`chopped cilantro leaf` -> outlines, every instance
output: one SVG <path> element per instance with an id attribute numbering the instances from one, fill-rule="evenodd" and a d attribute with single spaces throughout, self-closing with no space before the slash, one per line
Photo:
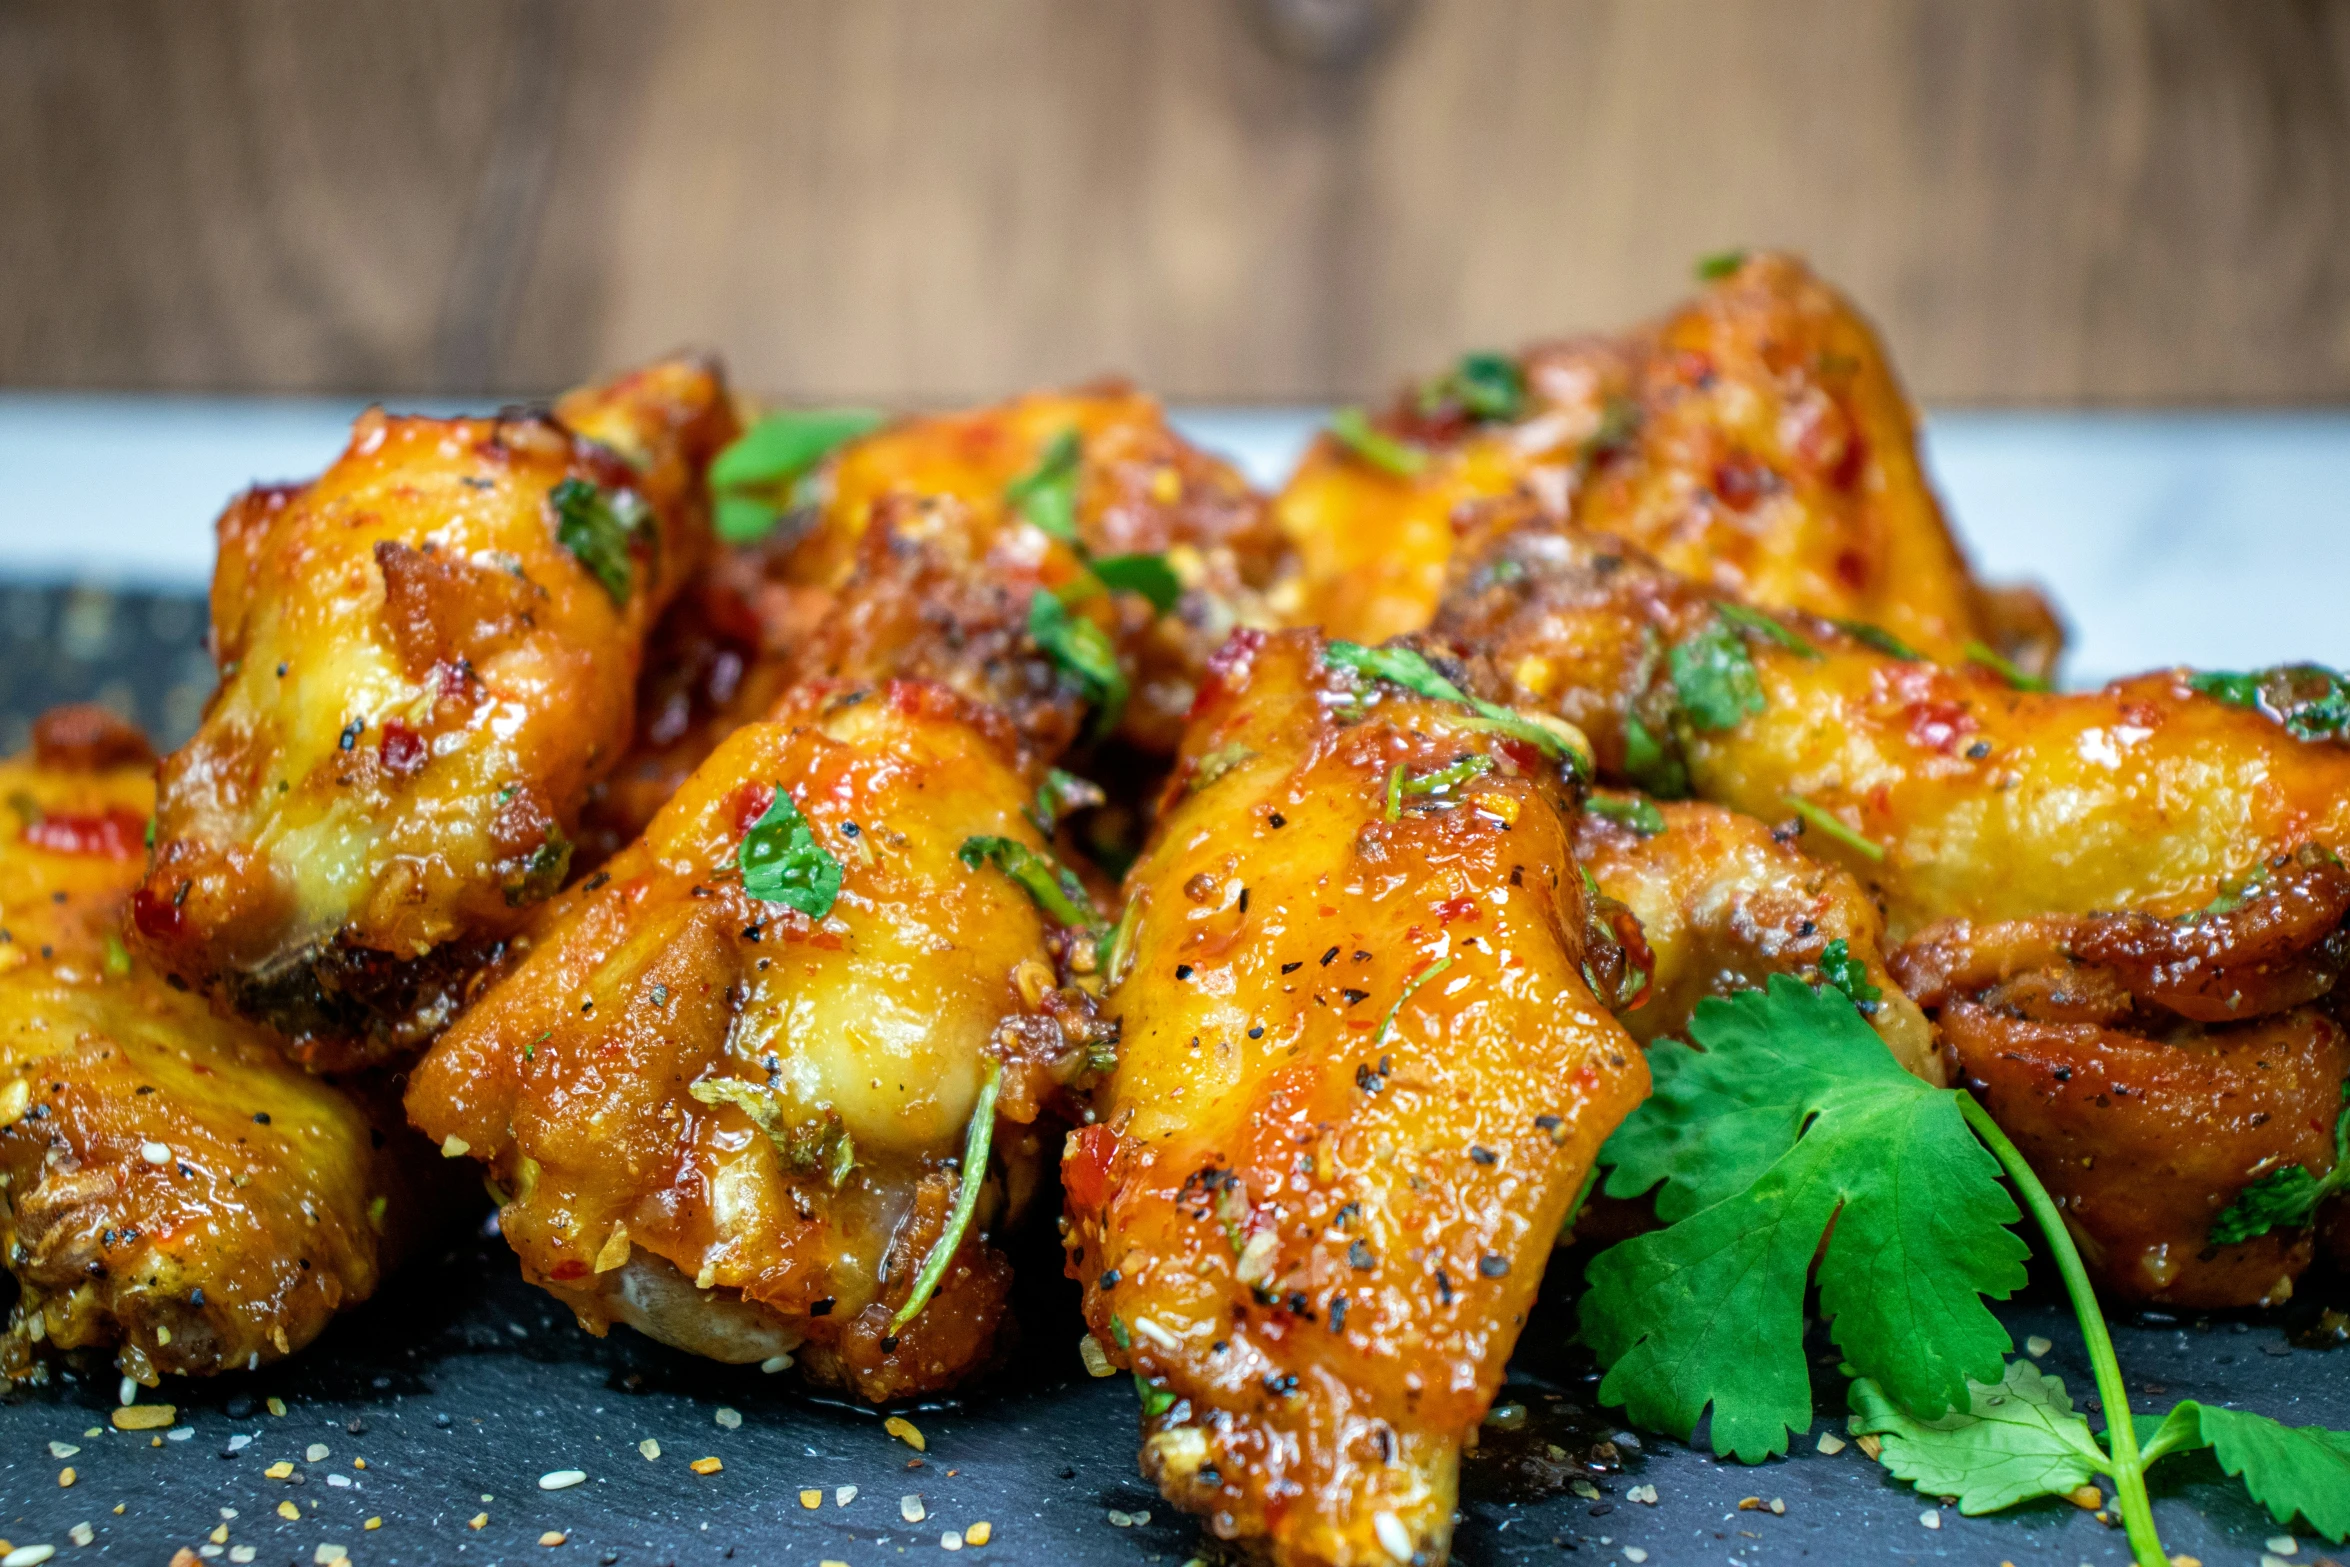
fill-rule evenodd
<path id="1" fill-rule="evenodd" d="M 545 901 L 559 890 L 566 878 L 574 847 L 558 829 L 550 828 L 546 837 L 532 852 L 525 863 L 520 880 L 504 886 L 504 897 L 509 907 L 523 907 Z"/>
<path id="2" fill-rule="evenodd" d="M 1889 632 L 1870 623 L 1851 620 L 1833 622 L 1842 630 L 1864 645 L 1876 651 L 1906 662 L 1924 662 L 1925 656 Z"/>
<path id="3" fill-rule="evenodd" d="M 1328 422 L 1327 429 L 1353 456 L 1400 479 L 1414 477 L 1428 465 L 1428 454 L 1424 449 L 1398 440 L 1375 429 L 1360 408 L 1350 407 L 1338 410 Z"/>
<path id="4" fill-rule="evenodd" d="M 1806 658 L 1817 659 L 1823 656 L 1813 644 L 1772 617 L 1743 605 L 1727 602 L 1718 602 L 1715 607 L 1720 615 L 1739 628 L 1761 635 Z"/>
<path id="5" fill-rule="evenodd" d="M 1173 609 L 1182 593 L 1180 580 L 1161 554 L 1136 553 L 1100 558 L 1091 562 L 1092 573 L 1110 590 L 1136 593 L 1146 599 L 1156 611 L 1163 614 Z"/>
<path id="6" fill-rule="evenodd" d="M 963 841 L 957 856 L 973 870 L 990 861 L 1026 891 L 1034 902 L 1060 924 L 1077 930 L 1098 931 L 1102 925 L 1081 882 L 1072 871 L 1015 840 L 995 835 L 974 835 Z"/>
<path id="7" fill-rule="evenodd" d="M 1966 659 L 1995 673 L 2013 689 L 2030 692 L 2047 692 L 2053 689 L 2049 681 L 2028 673 L 2006 657 L 1979 640 L 1969 640 L 1963 648 Z"/>
<path id="8" fill-rule="evenodd" d="M 795 909 L 815 921 L 827 915 L 842 886 L 841 863 L 817 842 L 812 828 L 787 791 L 779 787 L 766 811 L 746 833 L 737 851 L 744 889 L 753 898 Z"/>
<path id="9" fill-rule="evenodd" d="M 1399 685 L 1427 699 L 1466 704 L 1480 720 L 1462 727 L 1485 728 L 1531 744 L 1546 756 L 1567 761 L 1585 779 L 1592 775 L 1593 763 L 1582 733 L 1563 721 L 1520 712 L 1467 695 L 1415 650 L 1390 646 L 1372 648 L 1336 640 L 1325 646 L 1324 664 Z"/>
<path id="10" fill-rule="evenodd" d="M 1072 427 L 1062 431 L 1047 444 L 1035 467 L 1011 483 L 1004 497 L 1032 523 L 1055 539 L 1075 546 L 1080 541 L 1077 524 L 1078 494 L 1082 463 L 1082 442 L 1078 430 Z"/>
<path id="11" fill-rule="evenodd" d="M 1827 943 L 1823 949 L 1817 966 L 1824 981 L 1847 995 L 1865 1014 L 1873 1012 L 1883 993 L 1881 988 L 1870 982 L 1866 965 L 1851 955 L 1847 938 L 1839 937 Z"/>
<path id="12" fill-rule="evenodd" d="M 1636 714 L 1627 713 L 1624 719 L 1625 775 L 1649 795 L 1666 800 L 1684 799 L 1690 792 L 1690 784 L 1685 763 L 1669 736 L 1661 738 L 1646 726 Z"/>
<path id="13" fill-rule="evenodd" d="M 1050 838 L 1063 817 L 1073 811 L 1099 806 L 1106 802 L 1106 794 L 1097 784 L 1057 768 L 1048 768 L 1031 805 L 1023 813 L 1042 836 Z"/>
<path id="14" fill-rule="evenodd" d="M 1593 813 L 1626 826 L 1644 837 L 1656 835 L 1666 830 L 1666 821 L 1651 801 L 1639 795 L 1618 796 L 1594 794 L 1585 801 L 1585 808 Z"/>
<path id="15" fill-rule="evenodd" d="M 2289 1524 L 2298 1513 L 2319 1534 L 2338 1543 L 2350 1537 L 2350 1434 L 2313 1426 L 2291 1427 L 2252 1412 L 2213 1407 L 2188 1399 L 2172 1409 L 2147 1444 L 2145 1456 L 2148 1463 L 2167 1453 L 2209 1447 L 2224 1473 L 2241 1478 L 2247 1490 L 2281 1524 Z"/>
<path id="16" fill-rule="evenodd" d="M 1749 715 L 1763 712 L 1767 703 L 1756 668 L 1739 635 L 1727 621 L 1717 616 L 1702 629 L 1671 648 L 1666 658 L 1681 708 L 1701 732 L 1733 729 Z"/>
<path id="17" fill-rule="evenodd" d="M 1736 273 L 1745 263 L 1748 253 L 1743 249 L 1730 249 L 1701 256 L 1694 267 L 1699 280 L 1709 282 L 1719 281 Z"/>
<path id="18" fill-rule="evenodd" d="M 1523 417 L 1526 405 L 1526 382 L 1516 361 L 1502 354 L 1474 352 L 1463 355 L 1450 372 L 1427 386 L 1421 398 L 1423 412 L 1433 413 L 1449 401 L 1474 420 L 1489 422 L 1511 422 Z"/>
<path id="19" fill-rule="evenodd" d="M 1144 1418 L 1156 1418 L 1174 1406 L 1178 1400 L 1176 1394 L 1165 1388 L 1154 1386 L 1138 1372 L 1133 1375 Z"/>
<path id="20" fill-rule="evenodd" d="M 1700 1051 L 1661 1041 L 1649 1048 L 1657 1092 L 1618 1129 L 1603 1150 L 1609 1195 L 1632 1198 L 1661 1184 L 1655 1208 L 1670 1227 L 1623 1242 L 1593 1260 L 1581 1312 L 1583 1334 L 1609 1368 L 1599 1393 L 1641 1423 L 1685 1438 L 1711 1405 L 1713 1450 L 1751 1463 L 1781 1451 L 1812 1417 L 1803 1333 L 1804 1294 L 1816 1258 L 1821 1311 L 1846 1359 L 1913 1413 L 1968 1407 L 1968 1381 L 1997 1378 L 2010 1339 L 1980 1297 L 2005 1297 L 2023 1284 L 2024 1244 L 2006 1228 L 2021 1215 L 1998 1183 L 1998 1165 L 1969 1131 L 1955 1091 L 1934 1089 L 1905 1073 L 1842 995 L 1823 996 L 1788 975 L 1772 975 L 1768 990 L 1700 1002 L 1690 1031 Z"/>
<path id="21" fill-rule="evenodd" d="M 752 543 L 766 534 L 781 514 L 783 497 L 791 485 L 838 447 L 882 425 L 886 416 L 875 409 L 846 408 L 780 411 L 767 415 L 714 458 L 708 476 L 715 500 L 714 521 L 719 537 L 733 543 Z"/>
<path id="22" fill-rule="evenodd" d="M 2213 1245 L 2234 1245 L 2280 1228 L 2297 1228 L 2310 1224 L 2318 1204 L 2350 1184 L 2350 1081 L 2343 1085 L 2344 1106 L 2337 1116 L 2334 1131 L 2336 1155 L 2332 1168 L 2321 1178 L 2297 1163 L 2270 1170 L 2249 1184 L 2212 1224 L 2207 1237 Z"/>
<path id="23" fill-rule="evenodd" d="M 2188 681 L 2192 689 L 2230 705 L 2258 711 L 2284 726 L 2296 739 L 2311 741 L 2350 738 L 2350 678 L 2323 666 L 2301 663 L 2250 673 L 2209 672 L 2194 674 Z"/>
<path id="24" fill-rule="evenodd" d="M 2109 1470 L 2108 1460 L 2057 1378 L 2046 1376 L 2028 1361 L 2010 1362 L 2000 1383 L 1969 1382 L 1969 1407 L 1932 1420 L 1916 1420 L 1897 1407 L 1870 1378 L 1851 1383 L 1849 1430 L 1855 1435 L 1877 1435 L 1882 1445 L 1879 1463 L 1924 1494 L 1957 1497 L 1961 1513 L 1971 1516 L 1994 1512 L 2040 1496 L 2068 1494 Z"/>
<path id="25" fill-rule="evenodd" d="M 608 491 L 580 478 L 565 478 L 550 491 L 549 499 L 557 515 L 557 539 L 597 581 L 617 606 L 627 601 L 633 584 L 632 542 L 643 535 L 651 519 L 650 507 L 631 490 Z"/>
<path id="26" fill-rule="evenodd" d="M 1055 594 L 1040 590 L 1031 600 L 1028 622 L 1029 635 L 1054 663 L 1077 683 L 1085 698 L 1097 708 L 1096 733 L 1114 729 L 1129 694 L 1129 685 L 1108 636 L 1094 620 L 1071 613 Z"/>

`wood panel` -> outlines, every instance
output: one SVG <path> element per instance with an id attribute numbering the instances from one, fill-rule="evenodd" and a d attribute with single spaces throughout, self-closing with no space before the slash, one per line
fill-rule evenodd
<path id="1" fill-rule="evenodd" d="M 2333 0 L 694 0 L 690 0 L 0 0 L 0 382 L 17 385 L 530 393 L 683 342 L 722 347 L 744 383 L 789 396 L 943 401 L 1118 369 L 1188 400 L 1356 396 L 1473 345 L 1622 322 L 1672 298 L 1697 253 L 1748 242 L 1803 248 L 1883 321 L 1916 390 L 1940 402 L 2338 399 L 2350 394 L 2350 3 Z"/>

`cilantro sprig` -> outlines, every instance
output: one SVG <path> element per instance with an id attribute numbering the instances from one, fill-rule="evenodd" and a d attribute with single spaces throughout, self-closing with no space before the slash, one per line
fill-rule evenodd
<path id="1" fill-rule="evenodd" d="M 1048 590 L 1039 590 L 1031 599 L 1027 630 L 1040 649 L 1075 683 L 1087 701 L 1096 708 L 1095 731 L 1098 735 L 1114 729 L 1130 694 L 1130 685 L 1106 631 L 1086 616 L 1072 614 L 1059 596 Z"/>
<path id="2" fill-rule="evenodd" d="M 969 836 L 958 849 L 958 857 L 973 870 L 991 862 L 1025 891 L 1036 904 L 1062 926 L 1097 934 L 1103 926 L 1083 885 L 1072 871 L 1013 839 L 992 835 Z"/>
<path id="3" fill-rule="evenodd" d="M 2268 1171 L 2245 1187 L 2236 1199 L 2216 1218 L 2207 1235 L 2213 1245 L 2234 1245 L 2279 1228 L 2295 1228 L 2308 1225 L 2320 1203 L 2350 1185 L 2350 1081 L 2343 1086 L 2344 1104 L 2334 1125 L 2335 1161 L 2322 1177 L 2296 1162 Z"/>
<path id="4" fill-rule="evenodd" d="M 1374 648 L 1346 641 L 1334 641 L 1326 645 L 1322 659 L 1327 666 L 1395 684 L 1427 699 L 1465 704 L 1477 717 L 1463 727 L 1487 729 L 1529 743 L 1549 758 L 1566 760 L 1583 779 L 1592 776 L 1593 761 L 1579 734 L 1560 721 L 1556 728 L 1532 716 L 1468 695 L 1436 669 L 1423 655 L 1410 649 L 1391 646 Z"/>
<path id="5" fill-rule="evenodd" d="M 2084 1265 L 2054 1203 L 2013 1143 L 1969 1093 L 1928 1087 L 1899 1070 L 1844 996 L 1775 975 L 1768 989 L 1701 1003 L 1690 1031 L 1701 1050 L 1652 1046 L 1657 1092 L 1603 1148 L 1611 1196 L 1655 1190 L 1665 1228 L 1620 1244 L 1592 1261 L 1582 1331 L 1608 1368 L 1600 1393 L 1641 1422 L 1686 1438 L 1710 1408 L 1714 1449 L 1752 1463 L 1779 1452 L 1812 1415 L 1802 1342 L 1804 1289 L 1816 1278 L 1821 1312 L 1853 1373 L 1851 1430 L 1879 1437 L 1883 1464 L 1927 1494 L 1958 1497 L 1965 1513 L 1987 1512 L 2108 1477 L 2137 1564 L 2165 1567 L 2146 1491 L 2146 1468 L 2168 1454 L 2204 1448 L 2282 1523 L 2299 1516 L 2333 1540 L 2350 1535 L 2350 1435 L 2185 1401 L 2162 1419 L 2110 1419 L 2101 1443 L 2052 1377 L 2005 1359 L 2010 1341 L 1982 1303 L 2022 1283 L 2018 1206 L 1993 1178 L 2001 1173 L 2036 1225 L 2077 1315 L 2104 1410 L 2127 1412 L 2128 1391 Z"/>
<path id="6" fill-rule="evenodd" d="M 625 604 L 634 585 L 633 544 L 651 536 L 652 510 L 633 490 L 607 490 L 587 480 L 574 477 L 562 480 L 549 491 L 549 501 L 556 513 L 556 539 L 601 586 L 616 606 Z"/>
<path id="7" fill-rule="evenodd" d="M 1071 546 L 1079 544 L 1077 521 L 1079 489 L 1082 476 L 1082 441 L 1079 431 L 1074 426 L 1061 431 L 1048 442 L 1034 467 L 1008 485 L 1004 498 L 1042 531 Z"/>
<path id="8" fill-rule="evenodd" d="M 729 543 L 748 544 L 767 536 L 793 501 L 799 481 L 837 448 L 879 427 L 887 417 L 878 410 L 859 408 L 783 410 L 765 416 L 715 457 L 707 474 L 713 497 L 713 518 L 716 533 Z"/>
<path id="9" fill-rule="evenodd" d="M 767 809 L 745 834 L 737 852 L 744 890 L 753 898 L 790 907 L 816 921 L 825 918 L 841 890 L 843 872 L 840 862 L 816 840 L 812 827 L 786 790 L 779 787 Z"/>
<path id="10" fill-rule="evenodd" d="M 2259 712 L 2284 726 L 2297 740 L 2310 741 L 2350 739 L 2350 677 L 2320 665 L 2300 663 L 2247 673 L 2216 671 L 2193 674 L 2187 682 L 2193 690 L 2232 706 Z"/>

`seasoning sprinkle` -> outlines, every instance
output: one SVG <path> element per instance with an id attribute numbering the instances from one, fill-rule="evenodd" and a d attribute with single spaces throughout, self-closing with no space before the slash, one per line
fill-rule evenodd
<path id="1" fill-rule="evenodd" d="M 820 1509 L 822 1502 L 822 1490 L 813 1488 L 799 1490 L 798 1499 L 803 1509 L 814 1511 Z"/>
<path id="2" fill-rule="evenodd" d="M 569 1488 L 584 1483 L 588 1477 L 584 1471 L 577 1469 L 562 1469 L 543 1474 L 538 1481 L 539 1488 L 544 1491 L 554 1491 Z"/>
<path id="3" fill-rule="evenodd" d="M 923 1522 L 927 1515 L 923 1499 L 917 1494 L 906 1494 L 901 1497 L 900 1504 L 901 1517 L 908 1523 Z"/>
<path id="4" fill-rule="evenodd" d="M 722 1461 L 713 1455 L 693 1461 L 689 1467 L 693 1473 L 703 1476 L 713 1475 L 722 1471 L 723 1467 Z"/>
<path id="5" fill-rule="evenodd" d="M 963 1537 L 965 1545 L 979 1547 L 987 1545 L 992 1537 L 992 1524 L 984 1519 L 972 1524 L 965 1529 Z"/>
<path id="6" fill-rule="evenodd" d="M 739 1429 L 742 1423 L 742 1417 L 738 1410 L 728 1406 L 719 1406 L 714 1413 L 715 1422 L 719 1427 L 729 1430 Z"/>
<path id="7" fill-rule="evenodd" d="M 859 1489 L 855 1484 L 838 1486 L 835 1491 L 835 1507 L 845 1507 L 857 1496 Z"/>
<path id="8" fill-rule="evenodd" d="M 550 1530 L 542 1533 L 538 1542 L 542 1547 L 558 1547 L 566 1543 L 567 1534 L 561 1531 Z"/>
<path id="9" fill-rule="evenodd" d="M 927 1452 L 926 1438 L 911 1422 L 900 1416 L 893 1416 L 885 1420 L 884 1429 L 888 1434 L 904 1442 L 919 1452 Z"/>
<path id="10" fill-rule="evenodd" d="M 301 1515 L 298 1507 L 290 1499 L 279 1503 L 276 1509 L 279 1516 L 290 1521 L 299 1520 Z M 486 1523 L 486 1514 L 482 1520 Z"/>
<path id="11" fill-rule="evenodd" d="M 649 1437 L 638 1443 L 638 1449 L 643 1457 L 648 1461 L 657 1460 L 661 1454 L 661 1447 L 657 1440 Z"/>

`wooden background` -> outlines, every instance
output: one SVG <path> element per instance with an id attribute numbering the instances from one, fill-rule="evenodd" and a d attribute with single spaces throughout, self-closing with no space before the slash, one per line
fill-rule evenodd
<path id="1" fill-rule="evenodd" d="M 791 397 L 933 401 L 1119 369 L 1178 399 L 1313 399 L 1364 394 L 1468 346 L 1626 321 L 1673 298 L 1699 252 L 1754 242 L 1805 249 L 1885 325 L 1916 392 L 1937 403 L 2339 400 L 2350 393 L 2350 4 L 2269 0 L 315 0 L 311 0 L 0 0 L 0 382 L 12 386 L 530 393 L 681 343 L 721 347 L 746 385 Z"/>

